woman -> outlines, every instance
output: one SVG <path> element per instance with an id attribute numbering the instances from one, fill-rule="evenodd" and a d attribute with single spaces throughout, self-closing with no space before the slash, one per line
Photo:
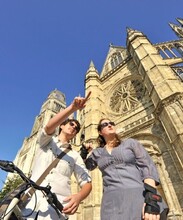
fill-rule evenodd
<path id="1" fill-rule="evenodd" d="M 160 214 L 164 209 L 164 205 L 161 201 L 161 197 L 156 192 L 156 187 L 159 183 L 158 173 L 156 167 L 148 153 L 140 143 L 133 139 L 128 139 L 121 141 L 116 133 L 115 124 L 108 119 L 101 119 L 98 125 L 99 138 L 98 136 L 99 147 L 92 151 L 89 157 L 85 160 L 86 166 L 90 171 L 98 167 L 102 173 L 103 181 L 103 195 L 101 207 L 101 220 L 138 220 L 142 219 L 149 220 L 160 220 Z"/>

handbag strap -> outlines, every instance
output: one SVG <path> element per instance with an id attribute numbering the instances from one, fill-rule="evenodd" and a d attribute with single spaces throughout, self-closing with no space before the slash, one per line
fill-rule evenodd
<path id="1" fill-rule="evenodd" d="M 56 167 L 56 166 L 62 157 L 68 153 L 71 149 L 71 145 L 67 143 L 68 144 L 64 144 L 60 146 L 62 147 L 66 147 L 67 145 L 67 148 L 58 155 L 51 163 L 42 174 L 35 183 L 38 185 L 40 185 L 43 181 L 45 178 L 54 167 Z M 22 196 L 21 200 L 25 202 L 25 201 L 33 195 L 36 189 L 32 188 L 27 192 L 27 193 Z"/>

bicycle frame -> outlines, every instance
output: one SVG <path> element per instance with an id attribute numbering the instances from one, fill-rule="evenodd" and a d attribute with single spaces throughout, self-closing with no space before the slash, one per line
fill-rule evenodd
<path id="1" fill-rule="evenodd" d="M 14 212 L 18 220 L 22 219 L 21 215 L 21 211 L 17 205 L 19 203 L 20 199 L 16 198 L 13 198 L 13 199 L 6 210 L 2 217 L 3 219 L 4 220 L 9 220 L 9 219 L 11 216 L 13 212 Z"/>
<path id="2" fill-rule="evenodd" d="M 47 201 L 55 210 L 58 215 L 59 216 L 60 216 L 63 208 L 63 206 L 58 200 L 56 194 L 51 192 L 51 187 L 49 186 L 44 187 L 42 186 L 37 185 L 37 184 L 27 177 L 26 177 L 24 173 L 10 161 L 4 161 L 0 160 L 0 168 L 8 172 L 15 172 L 20 175 L 21 178 L 27 183 L 25 187 L 13 198 L 5 212 L 2 216 L 3 218 L 3 220 L 9 220 L 13 212 L 16 215 L 18 220 L 24 219 L 21 213 L 21 211 L 18 206 L 18 204 L 21 200 L 21 197 L 24 192 L 30 187 L 32 187 L 37 190 L 41 190 L 45 195 L 47 199 Z"/>

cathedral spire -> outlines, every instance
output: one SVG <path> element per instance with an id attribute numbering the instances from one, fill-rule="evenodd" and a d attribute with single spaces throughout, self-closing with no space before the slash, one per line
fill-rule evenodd
<path id="1" fill-rule="evenodd" d="M 127 34 L 127 38 L 126 43 L 128 48 L 128 46 L 130 41 L 132 41 L 138 37 L 143 37 L 144 35 L 142 32 L 128 27 L 126 28 Z"/>
<path id="2" fill-rule="evenodd" d="M 137 30 L 127 27 L 126 28 L 127 34 L 128 36 L 136 34 L 134 35 L 141 35 L 142 37 L 143 33 L 141 31 Z"/>
<path id="3" fill-rule="evenodd" d="M 93 69 L 94 68 L 95 70 L 95 66 L 92 60 L 91 61 L 89 66 L 89 70 L 90 68 Z"/>
<path id="4" fill-rule="evenodd" d="M 181 25 L 182 27 L 183 25 L 183 19 L 182 18 L 178 18 L 176 19 Z"/>
<path id="5" fill-rule="evenodd" d="M 175 33 L 179 38 L 183 38 L 183 27 L 172 23 L 169 23 L 170 26 Z M 182 21 L 183 23 L 183 20 Z"/>
<path id="6" fill-rule="evenodd" d="M 96 69 L 94 64 L 92 60 L 91 61 L 89 67 L 86 74 L 89 75 L 87 74 L 92 75 L 96 75 L 97 74 L 98 76 L 98 72 L 97 69 Z"/>
<path id="7" fill-rule="evenodd" d="M 126 27 L 127 32 L 133 31 L 135 30 L 129 27 Z"/>
<path id="8" fill-rule="evenodd" d="M 135 30 L 129 27 L 126 27 L 126 29 L 128 36 L 131 32 L 135 32 Z"/>

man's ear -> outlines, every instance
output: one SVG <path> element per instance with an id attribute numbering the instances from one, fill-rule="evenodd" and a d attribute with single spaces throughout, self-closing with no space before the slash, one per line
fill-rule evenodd
<path id="1" fill-rule="evenodd" d="M 64 125 L 60 125 L 59 128 L 59 134 L 60 134 L 62 130 Z"/>
<path id="2" fill-rule="evenodd" d="M 63 125 L 60 125 L 61 131 L 63 129 L 65 125 L 61 124 Z"/>

